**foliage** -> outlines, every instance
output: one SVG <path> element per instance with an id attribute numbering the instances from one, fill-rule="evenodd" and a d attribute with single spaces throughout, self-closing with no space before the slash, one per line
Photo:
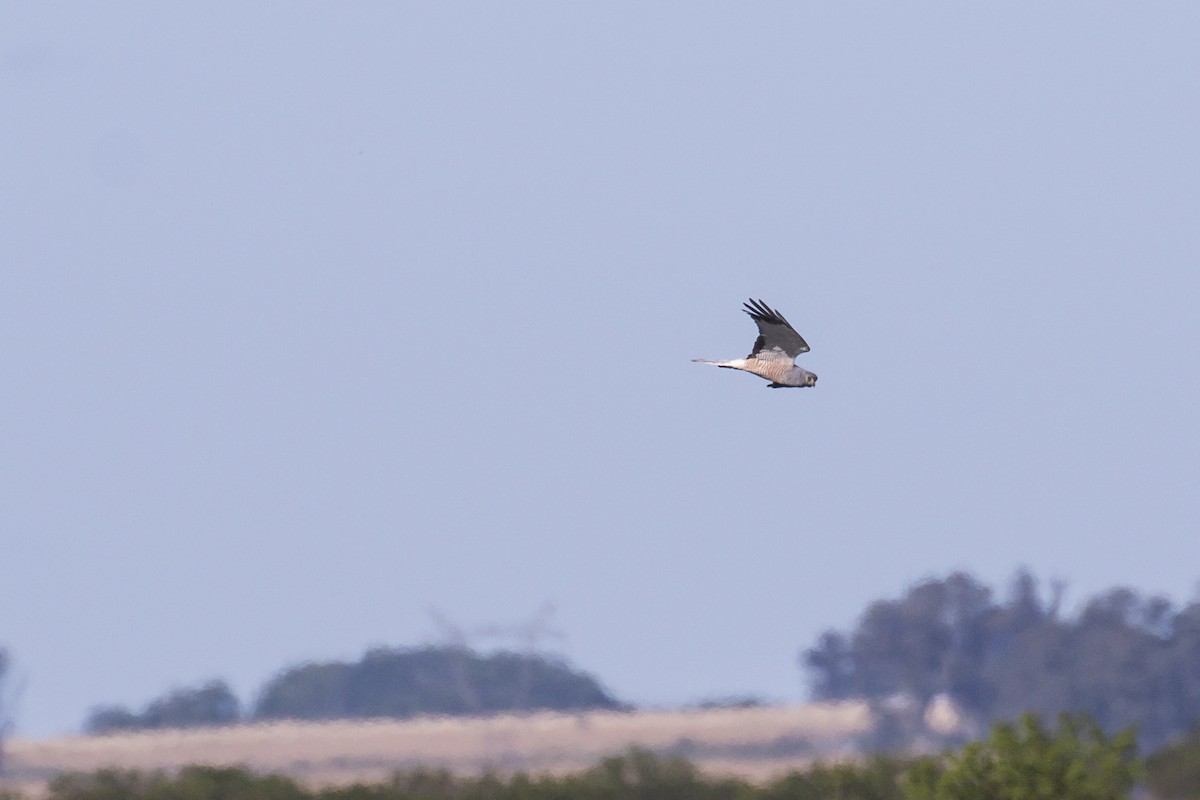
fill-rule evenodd
<path id="1" fill-rule="evenodd" d="M 1129 589 L 1116 589 L 1090 599 L 1074 618 L 1060 615 L 1061 585 L 1054 586 L 1049 602 L 1043 601 L 1033 576 L 1021 571 L 1014 578 L 1006 603 L 994 601 L 991 590 L 963 572 L 915 585 L 901 599 L 876 601 L 868 607 L 852 632 L 827 631 L 800 658 L 810 675 L 813 694 L 819 699 L 867 698 L 878 706 L 897 697 L 905 697 L 918 715 L 935 695 L 946 694 L 980 723 L 999 720 L 1023 710 L 1050 717 L 1061 712 L 1085 711 L 1111 732 L 1138 723 L 1144 744 L 1155 747 L 1189 727 L 1200 714 L 1200 602 L 1178 610 L 1161 598 L 1143 599 Z M 892 720 L 896 729 L 911 735 L 911 727 Z"/>
<path id="2" fill-rule="evenodd" d="M 48 788 L 48 797 L 57 800 L 308 800 L 312 795 L 288 778 L 276 775 L 258 776 L 245 769 L 228 767 L 188 766 L 171 778 L 162 772 L 141 772 L 133 770 L 104 769 L 91 773 L 73 773 L 60 776 L 51 781 Z"/>
<path id="3" fill-rule="evenodd" d="M 505 779 L 493 774 L 471 777 L 456 776 L 447 771 L 425 769 L 397 772 L 386 782 L 309 790 L 282 776 L 261 776 L 244 769 L 192 766 L 171 777 L 163 773 L 108 769 L 61 776 L 50 783 L 47 800 L 837 800 L 903 800 L 902 776 L 915 762 L 879 757 L 862 764 L 817 764 L 807 770 L 790 773 L 765 786 L 756 786 L 740 779 L 705 776 L 687 759 L 661 755 L 636 748 L 607 758 L 588 770 L 564 776 L 516 774 Z"/>
<path id="4" fill-rule="evenodd" d="M 924 759 L 903 759 L 876 755 L 864 763 L 842 763 L 826 764 L 819 762 L 806 770 L 791 772 L 762 788 L 755 796 L 756 800 L 898 800 L 905 798 L 902 779 L 906 773 L 924 763 Z"/>
<path id="5" fill-rule="evenodd" d="M 1110 739 L 1095 723 L 1085 718 L 1062 714 L 1057 731 L 1045 731 L 1035 716 L 1026 713 L 1016 725 L 997 723 L 987 741 L 969 743 L 956 755 L 949 757 L 947 766 L 939 773 L 936 769 L 916 770 L 909 774 L 906 786 L 910 800 L 1005 800 L 1010 797 L 1025 800 L 1118 800 L 1128 797 L 1139 771 L 1133 732 L 1127 730 Z"/>
<path id="6" fill-rule="evenodd" d="M 381 783 L 309 789 L 279 775 L 258 775 L 242 768 L 192 766 L 171 777 L 163 773 L 108 769 L 60 776 L 50 783 L 47 800 L 648 800 L 993 800 L 1114 800 L 1127 797 L 1137 770 L 1132 731 L 1110 738 L 1086 718 L 1063 715 L 1056 731 L 1045 731 L 1035 717 L 1027 715 L 1017 724 L 998 723 L 986 741 L 971 743 L 957 753 L 941 757 L 873 757 L 865 761 L 812 765 L 759 786 L 740 779 L 706 776 L 688 760 L 636 748 L 604 759 L 590 769 L 564 776 L 516 774 L 505 778 L 492 773 L 471 777 L 457 776 L 442 768 L 401 771 Z"/>
<path id="7" fill-rule="evenodd" d="M 1200 800 L 1200 725 L 1187 736 L 1169 745 L 1148 757 L 1146 761 L 1146 785 L 1155 797 L 1161 800 Z"/>
<path id="8" fill-rule="evenodd" d="M 242 768 L 188 767 L 172 778 L 161 772 L 146 773 L 111 769 L 61 776 L 49 784 L 48 800 L 476 800 L 549 800 L 619 798 L 631 800 L 751 800 L 756 796 L 751 786 L 737 779 L 714 779 L 703 777 L 689 761 L 634 749 L 622 755 L 606 758 L 590 770 L 564 777 L 515 775 L 505 780 L 491 773 L 476 777 L 457 777 L 443 770 L 419 770 L 397 773 L 386 783 L 306 790 L 287 778 L 272 775 L 258 776 Z"/>
<path id="9" fill-rule="evenodd" d="M 308 663 L 283 671 L 265 685 L 254 708 L 254 719 L 288 718 L 314 720 L 385 717 L 403 718 L 421 714 L 467 714 L 530 709 L 568 710 L 622 707 L 590 676 L 571 669 L 564 663 L 533 654 L 501 652 L 485 656 L 462 647 L 425 647 L 410 649 L 377 649 L 367 652 L 358 663 Z"/>
<path id="10" fill-rule="evenodd" d="M 562 792 L 553 796 L 576 798 L 627 798 L 631 800 L 670 800 L 677 798 L 684 800 L 733 800 L 753 797 L 750 787 L 742 781 L 734 779 L 713 779 L 704 777 L 690 761 L 679 757 L 663 757 L 643 749 L 635 748 L 622 755 L 605 758 L 595 767 L 581 774 L 560 780 Z"/>
<path id="11" fill-rule="evenodd" d="M 121 706 L 103 706 L 93 709 L 85 723 L 85 731 L 96 734 L 141 729 L 184 728 L 233 724 L 240 719 L 240 703 L 225 681 L 214 680 L 197 687 L 177 689 L 149 703 L 141 713 L 135 713 Z"/>

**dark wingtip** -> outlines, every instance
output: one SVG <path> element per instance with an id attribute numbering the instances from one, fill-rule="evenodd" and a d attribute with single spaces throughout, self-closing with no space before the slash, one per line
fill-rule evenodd
<path id="1" fill-rule="evenodd" d="M 773 309 L 760 299 L 750 298 L 744 305 L 744 311 L 753 318 L 762 320 L 776 324 L 790 325 L 784 317 L 778 311 Z"/>
<path id="2" fill-rule="evenodd" d="M 753 317 L 760 317 L 769 318 L 771 314 L 771 310 L 766 305 L 763 301 L 750 298 L 744 305 L 744 311 Z"/>

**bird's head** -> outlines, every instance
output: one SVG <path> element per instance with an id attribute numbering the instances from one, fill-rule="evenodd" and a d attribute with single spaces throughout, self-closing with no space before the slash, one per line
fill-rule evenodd
<path id="1" fill-rule="evenodd" d="M 815 373 L 808 373 L 804 385 L 807 387 L 812 387 L 816 384 L 818 377 Z"/>

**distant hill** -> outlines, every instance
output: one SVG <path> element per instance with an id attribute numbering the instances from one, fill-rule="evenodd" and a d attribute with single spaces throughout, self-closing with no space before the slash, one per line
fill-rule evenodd
<path id="1" fill-rule="evenodd" d="M 244 722 L 290 719 L 309 721 L 381 718 L 404 719 L 420 715 L 473 715 L 519 711 L 619 710 L 627 707 L 609 694 L 593 676 L 573 669 L 563 661 L 545 655 L 502 651 L 485 655 L 464 647 L 426 647 L 394 649 L 380 648 L 369 650 L 358 662 L 309 662 L 284 669 L 263 686 L 252 709 L 243 714 L 240 702 L 224 681 L 214 680 L 195 687 L 175 689 L 148 703 L 139 713 L 122 706 L 101 706 L 93 709 L 84 725 L 85 732 L 98 734 L 126 731 L 224 726 Z"/>
<path id="2" fill-rule="evenodd" d="M 154 730 L 178 728 L 216 727 L 234 724 L 241 721 L 240 703 L 226 682 L 219 680 L 213 680 L 199 686 L 175 689 L 152 701 L 139 713 L 125 707 L 114 705 L 97 707 L 92 710 L 84 724 L 84 731 L 95 734 L 137 730 Z"/>
<path id="3" fill-rule="evenodd" d="M 406 649 L 373 649 L 355 663 L 337 662 L 309 663 L 286 669 L 266 684 L 260 694 L 252 714 L 254 720 L 298 719 L 313 720 L 382 718 L 402 719 L 425 714 L 472 715 L 505 711 L 618 709 L 624 707 L 590 675 L 572 669 L 564 662 L 538 654 L 505 652 L 483 655 L 463 647 L 426 647 Z"/>

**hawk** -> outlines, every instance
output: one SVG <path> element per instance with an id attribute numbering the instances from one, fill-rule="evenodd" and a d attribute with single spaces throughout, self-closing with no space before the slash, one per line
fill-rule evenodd
<path id="1" fill-rule="evenodd" d="M 744 310 L 756 322 L 759 332 L 751 353 L 746 358 L 723 361 L 703 359 L 692 359 L 698 363 L 711 364 L 719 367 L 746 371 L 770 381 L 769 388 L 798 388 L 814 386 L 818 376 L 794 364 L 794 358 L 809 351 L 809 346 L 782 315 L 759 300 L 750 299 L 744 306 Z"/>

